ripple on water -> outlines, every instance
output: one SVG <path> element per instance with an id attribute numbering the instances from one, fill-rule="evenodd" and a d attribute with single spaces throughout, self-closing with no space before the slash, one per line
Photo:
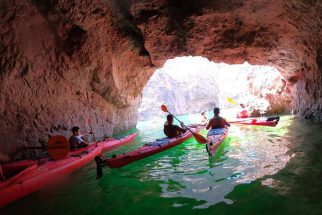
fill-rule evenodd
<path id="1" fill-rule="evenodd" d="M 288 195 L 286 199 L 307 200 L 319 201 L 321 194 L 316 187 L 321 186 L 320 178 L 322 166 L 319 155 L 322 151 L 322 147 L 317 144 L 321 142 L 321 136 L 314 136 L 312 129 L 303 128 L 302 121 L 292 127 L 293 131 L 288 128 L 294 122 L 292 117 L 282 117 L 278 126 L 274 128 L 266 128 L 243 126 L 232 126 L 228 138 L 221 146 L 213 158 L 208 158 L 204 145 L 198 144 L 192 138 L 183 144 L 156 155 L 146 158 L 119 169 L 104 169 L 105 176 L 99 181 L 95 181 L 95 165 L 91 164 L 70 175 L 70 181 L 66 181 L 58 188 L 45 189 L 12 206 L 18 213 L 20 208 L 24 208 L 38 215 L 47 210 L 49 214 L 59 214 L 67 211 L 79 214 L 92 214 L 108 211 L 118 212 L 125 214 L 150 209 L 155 209 L 155 203 L 160 204 L 160 209 L 156 213 L 171 211 L 171 207 L 175 207 L 174 212 L 187 209 L 202 209 L 211 207 L 211 211 L 215 207 L 227 209 L 227 205 L 234 203 L 234 208 L 241 204 L 246 204 L 245 208 L 253 208 L 254 196 L 261 195 L 267 198 L 273 192 L 277 202 L 283 201 L 276 195 Z M 134 149 L 153 139 L 160 137 L 160 132 L 154 133 L 150 131 L 146 134 L 141 130 L 139 141 L 110 152 L 110 154 L 117 154 Z M 64 205 L 65 208 L 54 207 L 53 205 Z M 316 186 L 311 189 L 310 183 Z M 65 202 L 77 203 L 69 205 Z M 32 208 L 32 202 L 37 205 Z M 293 209 L 293 204 L 287 209 Z M 130 209 L 124 213 L 124 208 Z M 244 201 L 239 199 L 249 198 Z M 291 195 L 293 191 L 297 195 Z"/>
<path id="2" fill-rule="evenodd" d="M 178 185 L 174 191 L 168 183 L 162 183 L 162 197 L 171 198 L 177 198 L 182 197 L 196 199 L 200 204 L 194 208 L 206 208 L 220 202 L 224 202 L 231 205 L 232 201 L 225 197 L 234 189 L 237 184 L 245 183 L 249 183 L 268 175 L 274 175 L 280 170 L 284 168 L 291 158 L 288 154 L 290 142 L 285 138 L 280 138 L 276 139 L 276 137 L 281 137 L 286 132 L 280 131 L 277 132 L 273 129 L 263 129 L 257 128 L 253 129 L 246 126 L 232 129 L 229 135 L 232 139 L 223 143 L 215 157 L 210 160 L 208 157 L 203 146 L 197 148 L 196 142 L 192 141 L 188 142 L 184 148 L 188 152 L 180 154 L 176 157 L 180 162 L 174 165 L 170 161 L 175 158 L 166 156 L 159 160 L 157 165 L 147 170 L 150 178 L 161 179 L 164 181 L 175 181 Z M 180 205 L 175 206 L 180 208 Z"/>

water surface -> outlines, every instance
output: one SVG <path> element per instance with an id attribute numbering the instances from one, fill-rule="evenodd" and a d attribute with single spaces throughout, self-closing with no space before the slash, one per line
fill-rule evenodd
<path id="1" fill-rule="evenodd" d="M 0 210 L 0 214 L 126 214 L 140 214 L 144 213 L 185 215 L 192 214 L 322 214 L 322 126 L 317 124 L 288 116 L 283 116 L 278 126 L 274 128 L 266 127 L 232 126 L 228 137 L 218 150 L 214 158 L 209 158 L 204 146 L 191 139 L 176 147 L 118 169 L 104 168 L 104 177 L 100 180 L 95 180 L 95 166 L 93 162 L 69 175 L 52 185 L 30 195 Z M 155 120 L 151 122 L 141 122 L 137 127 L 140 131 L 140 135 L 136 138 L 135 142 L 106 153 L 106 157 L 134 149 L 156 138 L 162 137 L 162 121 Z M 188 122 L 187 117 L 182 118 Z"/>

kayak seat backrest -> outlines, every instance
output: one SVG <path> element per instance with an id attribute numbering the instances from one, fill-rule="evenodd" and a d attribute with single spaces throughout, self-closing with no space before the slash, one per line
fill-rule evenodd
<path id="1" fill-rule="evenodd" d="M 216 128 L 218 129 L 213 129 L 209 130 L 207 136 L 218 135 L 223 134 L 227 131 L 226 130 L 225 128 Z"/>
<path id="2" fill-rule="evenodd" d="M 89 154 L 89 151 L 85 150 L 86 151 L 83 151 L 77 154 L 75 154 L 69 155 L 72 157 L 82 157 L 82 155 L 86 155 Z"/>
<path id="3" fill-rule="evenodd" d="M 156 141 L 146 144 L 148 146 L 161 146 L 165 144 L 169 143 L 170 139 L 171 138 L 165 138 L 157 140 Z"/>

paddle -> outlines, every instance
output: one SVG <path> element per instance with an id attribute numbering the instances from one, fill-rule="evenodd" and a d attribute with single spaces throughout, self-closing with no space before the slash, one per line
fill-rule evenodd
<path id="1" fill-rule="evenodd" d="M 102 177 L 103 176 L 102 165 L 103 160 L 100 156 L 96 156 L 95 159 L 96 164 L 97 168 L 96 167 L 97 172 L 96 179 L 98 179 Z"/>
<path id="2" fill-rule="evenodd" d="M 201 135 L 197 133 L 195 133 L 190 129 L 186 126 L 184 125 L 185 128 L 192 133 L 197 142 L 201 144 L 206 143 L 207 143 L 207 139 Z M 161 109 L 163 112 L 167 112 L 172 115 L 168 110 L 166 106 L 165 105 L 161 105 Z M 174 118 L 180 122 L 182 124 L 183 124 L 178 118 L 174 116 Z"/>
<path id="3" fill-rule="evenodd" d="M 237 105 L 236 104 L 235 100 L 230 97 L 228 97 L 226 98 L 229 103 L 233 106 Z"/>
<path id="4" fill-rule="evenodd" d="M 91 130 L 90 132 L 93 136 L 95 142 L 97 142 L 96 139 L 95 134 L 94 136 L 93 130 L 91 124 L 91 120 L 89 117 L 88 122 L 89 126 Z"/>
<path id="5" fill-rule="evenodd" d="M 56 160 L 66 158 L 70 150 L 70 146 L 67 140 L 64 136 L 60 135 L 56 135 L 58 136 L 51 136 L 46 146 L 42 144 L 42 146 L 26 146 L 23 148 L 27 150 L 32 149 L 38 149 L 47 150 L 48 155 L 52 158 Z"/>
<path id="6" fill-rule="evenodd" d="M 50 138 L 47 145 L 47 151 L 50 157 L 56 160 L 66 158 L 70 150 L 70 146 L 67 140 L 64 136 L 60 135 L 58 135 Z"/>

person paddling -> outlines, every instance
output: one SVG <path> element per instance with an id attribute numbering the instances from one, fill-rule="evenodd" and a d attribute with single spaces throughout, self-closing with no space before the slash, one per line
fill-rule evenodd
<path id="1" fill-rule="evenodd" d="M 237 115 L 237 118 L 248 118 L 249 117 L 249 113 L 244 104 L 241 103 L 240 105 L 240 109 Z"/>
<path id="2" fill-rule="evenodd" d="M 209 122 L 206 127 L 207 130 L 209 130 L 207 134 L 207 139 L 208 141 L 206 145 L 206 149 L 208 153 L 209 156 L 212 157 L 219 146 L 223 141 L 226 135 L 227 135 L 227 131 L 226 127 L 230 127 L 230 123 L 229 123 L 223 118 L 219 116 L 220 112 L 220 109 L 216 107 L 215 109 L 214 107 L 214 116 Z"/>
<path id="3" fill-rule="evenodd" d="M 89 144 L 89 143 L 84 140 L 83 139 L 82 137 L 86 135 L 81 135 L 79 131 L 80 129 L 79 127 L 75 126 L 72 128 L 72 135 L 69 139 L 69 142 L 71 150 L 75 150 L 80 148 L 84 148 L 90 145 Z"/>
<path id="4" fill-rule="evenodd" d="M 208 119 L 205 112 L 202 112 L 201 115 L 201 125 L 207 125 L 209 120 Z"/>
<path id="5" fill-rule="evenodd" d="M 182 134 L 186 132 L 186 130 L 182 128 L 180 128 L 185 126 L 184 125 L 181 121 L 181 126 L 181 127 L 180 127 L 178 126 L 173 124 L 173 119 L 174 119 L 173 115 L 169 114 L 167 116 L 167 120 L 164 125 L 164 133 L 168 138 L 172 138 Z"/>
<path id="6" fill-rule="evenodd" d="M 229 123 L 223 118 L 219 116 L 220 112 L 220 109 L 216 107 L 215 109 L 214 107 L 214 117 L 211 119 L 209 121 L 206 127 L 206 128 L 208 131 L 211 127 L 211 129 L 224 128 L 227 126 L 230 127 L 230 123 Z"/>

